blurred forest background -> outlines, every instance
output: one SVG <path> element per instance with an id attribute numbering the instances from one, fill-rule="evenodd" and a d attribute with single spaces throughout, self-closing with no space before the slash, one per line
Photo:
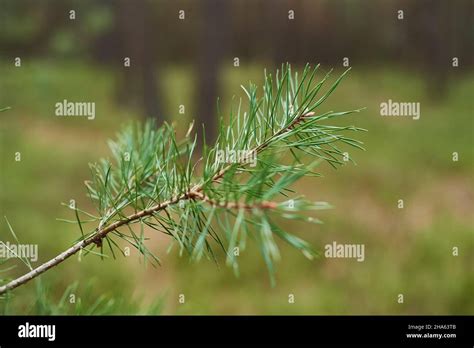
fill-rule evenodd
<path id="1" fill-rule="evenodd" d="M 73 213 L 58 203 L 76 199 L 80 208 L 91 208 L 82 182 L 90 177 L 87 163 L 109 155 L 106 142 L 129 120 L 149 117 L 176 122 L 183 130 L 193 118 L 206 125 L 206 138 L 212 139 L 217 117 L 217 97 L 223 116 L 243 94 L 239 86 L 262 81 L 264 68 L 271 72 L 287 60 L 296 68 L 308 63 L 323 65 L 321 74 L 335 67 L 334 77 L 344 70 L 344 58 L 348 58 L 352 71 L 320 111 L 346 110 L 367 106 L 365 112 L 344 121 L 370 130 L 359 136 L 368 151 L 350 153 L 358 166 L 348 165 L 337 171 L 321 165 L 322 178 L 301 181 L 296 189 L 313 199 L 331 202 L 335 208 L 320 215 L 325 224 L 317 227 L 291 222 L 290 229 L 322 251 L 326 243 L 365 243 L 366 260 L 360 263 L 350 259 L 319 259 L 311 261 L 281 243 L 283 259 L 278 266 L 276 287 L 271 288 L 266 269 L 257 250 L 251 248 L 240 257 L 241 274 L 238 279 L 222 260 L 218 268 L 211 260 L 193 264 L 174 250 L 167 255 L 168 237 L 150 233 L 150 246 L 163 258 L 163 266 L 156 269 L 144 264 L 134 250 L 129 258 L 99 260 L 96 256 L 73 258 L 42 276 L 42 287 L 29 284 L 16 290 L 8 305 L 0 301 L 0 308 L 4 314 L 50 313 L 285 314 L 474 314 L 474 193 L 473 180 L 474 2 L 470 0 L 438 1 L 432 0 L 386 1 L 352 0 L 262 0 L 202 1 L 140 0 L 64 1 L 0 0 L 0 108 L 9 106 L 13 109 L 1 114 L 1 151 L 0 214 L 7 216 L 22 243 L 38 243 L 40 263 L 52 258 L 79 237 L 79 228 L 54 220 L 59 218 L 73 218 Z M 55 104 L 63 100 L 96 102 L 96 119 L 55 117 Z M 380 117 L 379 104 L 388 100 L 421 103 L 421 119 Z M 0 239 L 13 241 L 4 222 L 0 228 Z M 74 292 L 79 301 L 72 305 L 61 296 Z M 178 294 L 186 294 L 186 304 L 178 303 Z M 11 275 L 23 273 L 26 269 L 19 265 Z M 404 199 L 405 209 L 397 209 L 398 199 Z M 288 304 L 289 293 L 295 294 L 295 304 Z M 404 294 L 405 303 L 397 303 L 397 294 Z M 21 162 L 14 161 L 14 153 L 21 152 Z M 130 57 L 130 67 L 124 67 L 124 57 Z M 459 247 L 459 256 L 453 256 L 452 248 Z M 21 67 L 14 66 L 16 57 L 21 58 Z M 453 161 L 453 152 L 459 153 L 459 161 Z M 459 66 L 453 66 L 453 57 L 458 58 Z"/>

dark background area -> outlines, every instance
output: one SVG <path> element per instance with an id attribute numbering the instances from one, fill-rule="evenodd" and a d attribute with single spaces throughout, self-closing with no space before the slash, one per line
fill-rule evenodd
<path id="1" fill-rule="evenodd" d="M 36 1 L 32 0 L 12 1 L 2 0 L 2 4 L 0 41 L 3 57 L 19 56 L 29 60 L 39 57 L 55 60 L 83 60 L 114 71 L 116 75 L 116 102 L 139 107 L 143 116 L 163 118 L 169 116 L 162 103 L 162 92 L 157 80 L 169 64 L 191 64 L 197 76 L 196 115 L 199 121 L 207 123 L 211 135 L 215 118 L 219 70 L 224 66 L 233 64 L 233 58 L 238 57 L 241 64 L 260 62 L 269 68 L 276 67 L 285 62 L 302 65 L 308 62 L 317 62 L 327 66 L 341 66 L 344 57 L 348 57 L 351 66 L 380 66 L 386 64 L 397 64 L 414 71 L 423 71 L 430 94 L 433 98 L 445 96 L 451 57 L 462 57 L 460 70 L 471 69 L 473 62 L 473 23 L 474 3 L 468 0 L 442 1 L 427 0 L 405 1 L 340 0 L 336 1 L 318 0 L 273 1 L 257 0 L 221 0 L 181 1 L 162 0 Z M 131 57 L 131 68 L 123 69 L 123 57 Z M 71 21 L 67 15 L 72 8 L 77 18 Z M 403 10 L 404 20 L 398 20 L 398 10 Z M 290 11 L 294 11 L 294 20 L 289 19 Z M 180 17 L 180 11 L 184 11 L 184 19 Z"/>

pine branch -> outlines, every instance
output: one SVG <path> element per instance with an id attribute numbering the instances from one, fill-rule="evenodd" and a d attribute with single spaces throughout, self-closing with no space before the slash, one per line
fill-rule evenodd
<path id="1" fill-rule="evenodd" d="M 98 210 L 93 214 L 72 206 L 81 232 L 80 241 L 59 255 L 22 276 L 0 287 L 0 295 L 26 283 L 80 251 L 91 252 L 94 247 L 99 248 L 102 256 L 104 245 L 108 246 L 114 257 L 118 238 L 128 242 L 146 257 L 159 263 L 159 259 L 145 246 L 144 226 L 148 227 L 171 236 L 179 245 L 181 254 L 185 250 L 194 260 L 206 255 L 214 259 L 213 244 L 221 247 L 227 255 L 227 263 L 239 271 L 234 249 L 244 250 L 247 236 L 252 237 L 259 247 L 271 275 L 273 275 L 273 261 L 279 258 L 278 248 L 273 238 L 277 236 L 303 252 L 309 258 L 316 254 L 308 243 L 278 227 L 271 216 L 289 219 L 299 219 L 309 222 L 320 222 L 316 218 L 305 216 L 304 212 L 329 208 L 325 202 L 311 202 L 298 197 L 279 202 L 273 198 L 278 195 L 288 199 L 292 192 L 290 186 L 304 176 L 316 176 L 312 169 L 324 160 L 334 167 L 342 164 L 343 151 L 336 146 L 338 142 L 361 149 L 361 142 L 345 137 L 342 132 L 363 130 L 353 126 L 343 127 L 321 124 L 322 121 L 360 111 L 328 112 L 317 115 L 316 110 L 334 90 L 347 72 L 343 73 L 320 98 L 316 98 L 330 74 L 314 84 L 317 68 L 306 66 L 299 81 L 298 74 L 292 74 L 290 66 L 286 65 L 274 77 L 266 74 L 262 97 L 257 97 L 257 87 L 251 84 L 249 89 L 243 88 L 248 98 L 248 110 L 242 114 L 240 101 L 237 111 L 231 110 L 229 122 L 220 119 L 218 137 L 213 147 L 208 147 L 204 141 L 202 157 L 194 161 L 197 138 L 190 127 L 183 140 L 177 141 L 175 128 L 167 123 L 157 129 L 152 122 L 126 128 L 118 137 L 118 141 L 109 143 L 115 162 L 104 159 L 91 166 L 92 180 L 85 183 L 89 196 Z M 96 223 L 95 227 L 87 232 L 85 228 L 88 223 Z M 135 224 L 140 224 L 140 236 L 133 229 Z M 231 153 L 230 158 L 224 158 L 223 153 Z"/>

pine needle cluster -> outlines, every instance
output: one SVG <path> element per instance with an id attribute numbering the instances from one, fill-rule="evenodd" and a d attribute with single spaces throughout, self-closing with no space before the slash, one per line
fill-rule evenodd
<path id="1" fill-rule="evenodd" d="M 159 127 L 152 121 L 127 125 L 114 141 L 109 141 L 112 157 L 90 165 L 92 176 L 86 183 L 88 194 L 96 209 L 90 213 L 73 205 L 76 220 L 70 221 L 78 224 L 81 235 L 74 246 L 58 256 L 61 262 L 76 252 L 115 256 L 124 251 L 118 241 L 123 240 L 135 248 L 150 262 L 160 264 L 160 259 L 145 245 L 149 229 L 168 235 L 181 254 L 188 254 L 194 261 L 205 257 L 217 260 L 216 252 L 219 248 L 226 254 L 226 263 L 238 272 L 238 255 L 242 255 L 250 239 L 257 245 L 273 279 L 274 263 L 280 256 L 276 239 L 282 239 L 310 258 L 316 255 L 311 245 L 276 223 L 282 219 L 295 219 L 313 223 L 321 222 L 311 212 L 330 208 L 329 203 L 312 201 L 292 191 L 293 184 L 302 178 L 319 176 L 314 170 L 323 161 L 336 168 L 344 163 L 342 145 L 348 145 L 362 150 L 361 142 L 345 135 L 350 132 L 364 130 L 353 126 L 339 126 L 328 124 L 328 120 L 361 111 L 321 111 L 323 102 L 331 95 L 349 70 L 344 72 L 327 88 L 330 72 L 318 80 L 319 65 L 315 67 L 306 66 L 300 74 L 292 72 L 290 65 L 286 64 L 274 75 L 266 73 L 262 91 L 254 83 L 242 88 L 248 100 L 233 107 L 228 118 L 220 117 L 217 138 L 213 146 L 208 146 L 202 133 L 203 146 L 197 147 L 198 135 L 192 123 L 184 136 L 179 139 L 174 125 L 165 123 Z M 60 262 L 39 266 L 38 275 Z M 30 279 L 22 278 L 19 283 L 25 282 Z"/>

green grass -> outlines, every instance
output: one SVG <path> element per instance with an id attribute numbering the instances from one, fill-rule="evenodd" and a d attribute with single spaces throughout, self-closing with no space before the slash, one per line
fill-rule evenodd
<path id="1" fill-rule="evenodd" d="M 334 240 L 343 243 L 365 243 L 367 261 L 319 259 L 309 261 L 296 251 L 281 243 L 283 260 L 277 265 L 277 285 L 272 289 L 266 268 L 257 250 L 251 247 L 240 256 L 241 274 L 237 279 L 221 254 L 219 267 L 209 260 L 191 264 L 187 258 L 179 258 L 175 250 L 166 255 L 169 239 L 151 234 L 150 247 L 163 258 L 163 266 L 156 269 L 141 262 L 133 247 L 131 257 L 102 260 L 90 254 L 79 262 L 76 256 L 40 277 L 44 287 L 38 291 L 34 283 L 18 288 L 2 312 L 9 314 L 144 313 L 149 305 L 159 303 L 153 313 L 202 314 L 256 313 L 261 314 L 466 314 L 474 312 L 472 265 L 474 252 L 474 231 L 472 213 L 474 207 L 472 91 L 474 87 L 474 74 L 470 72 L 462 78 L 449 81 L 448 96 L 435 101 L 427 96 L 423 76 L 395 67 L 373 69 L 355 68 L 328 101 L 323 111 L 367 107 L 366 111 L 351 117 L 350 122 L 370 131 L 361 135 L 367 151 L 351 153 L 357 163 L 335 171 L 325 165 L 320 168 L 325 177 L 303 181 L 298 187 L 308 198 L 330 202 L 336 208 L 320 213 L 324 225 L 291 224 L 288 229 L 310 241 L 319 251 Z M 72 212 L 59 204 L 75 198 L 79 207 L 89 207 L 83 183 L 89 176 L 88 163 L 108 154 L 106 139 L 113 136 L 123 122 L 137 117 L 135 110 L 119 107 L 114 100 L 114 77 L 111 71 L 76 63 L 60 64 L 45 61 L 24 63 L 23 68 L 4 68 L 0 106 L 11 106 L 12 110 L 2 113 L 1 138 L 1 215 L 7 215 L 22 243 L 39 243 L 39 261 L 45 261 L 60 252 L 79 236 L 79 228 L 54 220 L 59 217 L 73 219 Z M 166 113 L 184 127 L 196 113 L 192 100 L 197 90 L 195 74 L 190 66 L 167 68 L 160 82 L 167 90 L 163 100 Z M 226 114 L 233 94 L 242 95 L 239 85 L 251 80 L 261 82 L 263 66 L 224 69 L 220 78 L 222 111 Z M 54 104 L 62 99 L 97 101 L 97 115 L 94 121 L 54 117 Z M 379 103 L 388 99 L 421 102 L 421 120 L 379 117 Z M 61 302 L 61 296 L 76 283 L 80 306 Z M 10 240 L 7 227 L 5 223 L 0 229 L 0 238 Z M 186 103 L 186 116 L 177 114 L 180 103 Z M 460 162 L 451 162 L 452 151 L 460 152 Z M 405 200 L 405 209 L 396 209 L 399 197 Z M 178 303 L 178 294 L 186 294 L 186 304 Z M 398 293 L 404 293 L 405 303 L 396 303 Z M 453 246 L 459 246 L 460 255 L 455 257 L 451 252 Z M 26 270 L 20 265 L 10 275 L 17 275 Z M 22 162 L 13 161 L 16 151 L 22 154 Z M 295 304 L 288 304 L 289 293 L 295 294 Z"/>

